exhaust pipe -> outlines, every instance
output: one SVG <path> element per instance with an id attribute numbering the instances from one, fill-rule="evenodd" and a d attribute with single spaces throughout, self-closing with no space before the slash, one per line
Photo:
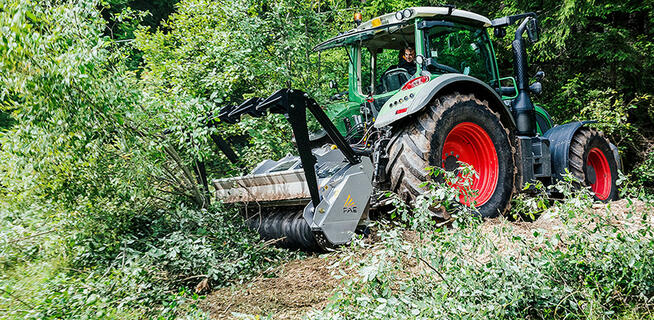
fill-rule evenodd
<path id="1" fill-rule="evenodd" d="M 529 92 L 528 67 L 526 49 L 526 44 L 523 35 L 527 28 L 528 23 L 534 18 L 528 16 L 519 26 L 516 31 L 514 40 L 512 45 L 514 56 L 514 72 L 517 84 L 518 95 L 514 100 L 512 104 L 512 109 L 519 135 L 536 136 L 535 115 L 535 110 Z"/>

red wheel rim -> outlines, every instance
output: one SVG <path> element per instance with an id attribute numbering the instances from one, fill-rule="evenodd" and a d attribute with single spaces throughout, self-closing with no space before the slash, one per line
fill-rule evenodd
<path id="1" fill-rule="evenodd" d="M 473 202 L 478 206 L 483 205 L 490 199 L 494 192 L 497 185 L 499 168 L 498 157 L 493 143 L 490 137 L 486 131 L 478 125 L 470 122 L 466 122 L 456 125 L 447 136 L 444 143 L 442 157 L 442 164 L 444 168 L 447 162 L 456 160 L 464 162 L 471 165 L 480 176 L 473 179 L 472 189 L 479 191 L 476 196 L 465 199 L 461 196 L 461 202 L 469 206 Z"/>
<path id="2" fill-rule="evenodd" d="M 591 184 L 591 188 L 597 198 L 601 200 L 607 200 L 610 194 L 612 185 L 612 177 L 610 167 L 604 153 L 598 148 L 592 148 L 588 154 L 587 167 L 591 167 L 595 175 L 594 180 Z M 591 181 L 593 181 L 591 176 Z"/>

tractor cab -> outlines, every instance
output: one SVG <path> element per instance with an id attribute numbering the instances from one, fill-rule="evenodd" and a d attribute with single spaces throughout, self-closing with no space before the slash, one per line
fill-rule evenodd
<path id="1" fill-rule="evenodd" d="M 446 73 L 455 73 L 474 77 L 495 88 L 499 87 L 500 80 L 492 44 L 486 30 L 492 24 L 489 19 L 480 15 L 451 7 L 416 7 L 381 16 L 359 24 L 356 28 L 339 35 L 316 46 L 313 51 L 320 51 L 344 46 L 349 57 L 348 104 L 335 104 L 336 110 L 333 115 L 337 127 L 341 127 L 344 134 L 347 128 L 341 122 L 351 123 L 354 119 L 337 119 L 341 116 L 347 117 L 357 114 L 357 110 L 363 105 L 370 105 L 365 109 L 375 118 L 402 104 L 395 96 Z M 406 55 L 413 52 L 413 57 Z"/>

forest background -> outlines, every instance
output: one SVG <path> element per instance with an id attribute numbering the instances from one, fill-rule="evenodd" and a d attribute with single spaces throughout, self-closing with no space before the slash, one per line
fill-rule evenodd
<path id="1" fill-rule="evenodd" d="M 303 88 L 324 103 L 333 92 L 327 87 L 328 80 L 347 81 L 345 55 L 322 55 L 320 65 L 312 46 L 352 27 L 353 12 L 363 12 L 364 20 L 411 6 L 440 4 L 432 1 L 383 0 L 357 1 L 158 0 L 34 1 L 0 0 L 0 308 L 11 318 L 57 318 L 162 316 L 171 318 L 200 298 L 191 290 L 202 280 L 213 288 L 244 280 L 296 254 L 263 245 L 233 210 L 211 202 L 202 180 L 244 173 L 263 158 L 278 158 L 293 150 L 290 130 L 284 119 L 273 114 L 260 119 L 248 118 L 236 125 L 205 126 L 206 119 L 222 105 L 269 94 L 282 87 Z M 650 197 L 654 189 L 654 28 L 652 1 L 492 1 L 468 0 L 449 3 L 492 18 L 532 11 L 539 15 L 542 39 L 528 49 L 531 71 L 544 70 L 543 94 L 535 98 L 559 123 L 593 118 L 620 150 L 625 164 L 622 187 L 638 197 Z M 209 134 L 216 132 L 235 137 L 242 163 L 233 165 L 215 148 Z M 503 77 L 512 75 L 511 37 L 493 39 Z"/>

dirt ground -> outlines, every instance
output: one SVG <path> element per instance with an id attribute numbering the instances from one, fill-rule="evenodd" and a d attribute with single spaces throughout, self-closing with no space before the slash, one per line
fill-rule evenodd
<path id="1" fill-rule="evenodd" d="M 273 319 L 301 319 L 311 310 L 323 308 L 343 279 L 334 278 L 334 269 L 328 267 L 339 260 L 339 252 L 326 255 L 309 257 L 305 259 L 289 261 L 276 269 L 273 277 L 260 276 L 247 283 L 220 289 L 209 294 L 200 306 L 204 310 L 209 311 L 212 318 L 217 319 L 236 319 L 239 314 L 258 315 L 264 318 L 271 315 Z M 561 226 L 561 221 L 550 212 L 546 213 L 534 222 L 509 222 L 505 219 L 488 219 L 481 227 L 489 232 L 494 228 L 511 225 L 511 232 L 529 237 L 536 229 L 546 232 L 552 232 Z M 610 209 L 613 214 L 614 224 L 630 229 L 634 227 L 631 222 L 630 214 L 647 212 L 654 213 L 652 207 L 636 200 L 632 205 L 625 199 L 610 203 Z M 504 244 L 500 239 L 496 245 L 500 247 L 506 246 L 505 250 L 510 252 L 512 249 L 508 242 Z M 606 205 L 594 205 L 592 210 L 606 210 Z M 650 215 L 649 220 L 654 219 L 654 215 Z"/>
<path id="2" fill-rule="evenodd" d="M 322 309 L 333 291 L 342 280 L 333 277 L 328 267 L 334 260 L 333 254 L 321 257 L 315 256 L 300 260 L 292 260 L 281 266 L 275 271 L 276 276 L 271 278 L 260 276 L 248 283 L 242 285 L 223 288 L 208 295 L 206 300 L 202 303 L 201 308 L 210 312 L 211 317 L 215 319 L 237 318 L 233 314 L 244 314 L 265 316 L 272 315 L 274 319 L 300 319 L 309 311 L 313 309 Z"/>

